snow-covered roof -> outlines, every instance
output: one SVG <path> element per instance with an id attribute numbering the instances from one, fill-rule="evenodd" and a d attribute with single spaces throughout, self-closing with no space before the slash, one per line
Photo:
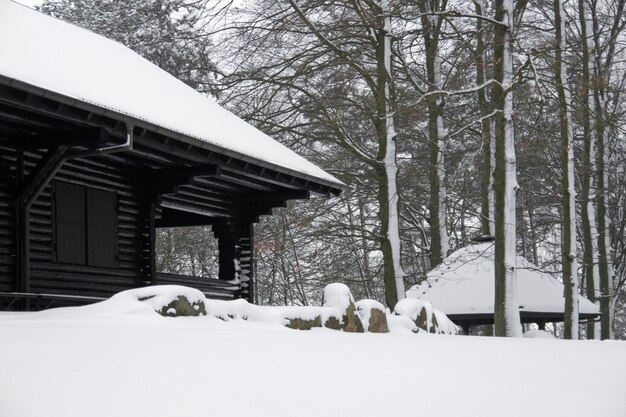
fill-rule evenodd
<path id="1" fill-rule="evenodd" d="M 437 308 L 449 315 L 477 315 L 494 314 L 494 246 L 493 242 L 470 245 L 454 252 L 427 275 L 427 280 L 407 290 L 407 297 L 417 298 L 429 301 Z M 541 271 L 538 267 L 521 256 L 517 256 L 517 284 L 516 293 L 521 312 L 562 314 L 564 310 L 564 286 L 549 274 Z M 582 295 L 579 299 L 579 314 L 599 315 L 598 307 Z"/>
<path id="2" fill-rule="evenodd" d="M 8 0 L 0 0 L 0 76 L 127 116 L 135 120 L 208 143 L 222 149 L 279 167 L 283 171 L 299 173 L 343 187 L 342 182 L 220 106 L 216 102 L 185 84 L 121 44 L 74 25 L 62 21 Z"/>

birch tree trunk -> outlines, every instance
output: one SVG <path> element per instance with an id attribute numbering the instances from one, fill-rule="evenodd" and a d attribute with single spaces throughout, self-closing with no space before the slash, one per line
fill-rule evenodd
<path id="1" fill-rule="evenodd" d="M 398 166 L 396 159 L 396 133 L 394 119 L 394 86 L 392 74 L 392 25 L 389 0 L 379 0 L 372 2 L 355 1 L 353 5 L 358 11 L 364 25 L 367 29 L 368 42 L 362 45 L 375 48 L 375 76 L 370 66 L 359 61 L 326 36 L 323 26 L 317 27 L 307 16 L 295 0 L 287 0 L 292 9 L 330 55 L 343 62 L 361 76 L 363 82 L 370 90 L 375 99 L 376 104 L 374 121 L 377 143 L 376 155 L 372 156 L 359 145 L 346 138 L 339 144 L 345 149 L 374 169 L 378 189 L 377 196 L 379 206 L 380 234 L 381 249 L 383 256 L 383 275 L 386 305 L 392 310 L 399 299 L 405 298 L 404 275 L 401 264 L 398 202 L 399 198 L 397 182 Z"/>
<path id="2" fill-rule="evenodd" d="M 493 236 L 495 232 L 494 227 L 494 207 L 493 184 L 494 148 L 494 143 L 492 137 L 493 124 L 491 119 L 487 116 L 491 113 L 491 106 L 487 96 L 486 89 L 480 88 L 477 93 L 481 117 L 482 150 L 481 185 L 481 233 L 484 235 Z M 484 36 L 484 25 L 482 19 L 476 19 L 476 36 L 477 40 L 476 51 L 476 85 L 480 86 L 484 84 L 486 79 L 485 70 L 487 67 L 487 48 Z M 487 7 L 486 0 L 478 0 L 474 2 L 477 16 L 485 16 Z"/>
<path id="3" fill-rule="evenodd" d="M 601 340 L 611 339 L 611 314 L 610 310 L 611 300 L 610 269 L 610 243 L 608 242 L 608 228 L 606 202 L 605 194 L 607 190 L 606 159 L 607 152 L 606 145 L 606 138 L 601 114 L 603 107 L 599 94 L 596 90 L 596 105 L 595 109 L 596 113 L 599 117 L 596 129 L 597 141 L 597 152 L 596 156 L 597 172 L 597 179 L 598 191 L 596 195 L 597 206 L 598 224 L 597 242 L 599 262 L 600 306 L 600 310 L 602 314 L 601 321 Z"/>
<path id="4" fill-rule="evenodd" d="M 516 178 L 516 163 L 514 139 L 512 78 L 513 74 L 512 40 L 514 19 L 513 12 L 513 0 L 497 0 L 495 4 L 496 9 L 495 18 L 500 23 L 496 24 L 494 42 L 494 77 L 497 83 L 494 89 L 494 97 L 497 101 L 498 114 L 495 119 L 495 167 L 494 184 L 495 206 L 495 291 L 494 310 L 495 332 L 496 336 L 516 337 L 522 335 L 522 331 L 516 294 L 517 275 L 516 264 L 516 193 L 518 186 Z"/>
<path id="5" fill-rule="evenodd" d="M 579 0 L 579 16 L 582 39 L 582 68 L 581 97 L 583 97 L 582 116 L 584 143 L 583 149 L 582 164 L 581 226 L 584 250 L 584 267 L 587 298 L 593 302 L 599 307 L 599 279 L 597 242 L 596 209 L 594 204 L 595 194 L 595 189 L 593 180 L 595 168 L 595 119 L 593 111 L 594 105 L 593 93 L 590 87 L 591 76 L 595 71 L 595 62 L 593 56 L 594 49 L 592 35 L 593 31 L 589 17 L 590 13 L 588 9 L 587 0 Z M 587 325 L 587 339 L 600 339 L 600 326 L 591 320 Z"/>
<path id="6" fill-rule="evenodd" d="M 429 174 L 430 196 L 429 206 L 431 239 L 430 254 L 431 269 L 440 264 L 443 259 L 447 257 L 449 249 L 449 239 L 446 224 L 446 197 L 447 193 L 445 181 L 445 132 L 442 114 L 445 103 L 442 95 L 434 95 L 430 100 L 428 106 L 429 161 Z M 444 11 L 447 1 L 421 1 L 419 5 L 422 15 L 421 19 L 424 32 L 424 40 L 426 48 L 426 64 L 428 87 L 429 92 L 438 91 L 442 89 L 441 75 L 442 69 L 439 53 L 439 37 L 442 21 L 440 17 L 432 14 Z"/>
<path id="7" fill-rule="evenodd" d="M 607 166 L 609 158 L 608 141 L 608 125 L 610 117 L 607 113 L 607 105 L 609 101 L 607 89 L 610 84 L 610 76 L 616 53 L 617 39 L 624 27 L 622 20 L 626 4 L 626 0 L 617 0 L 614 4 L 614 12 L 607 37 L 607 43 L 604 47 L 600 44 L 601 32 L 607 32 L 605 26 L 601 27 L 598 18 L 597 3 L 593 2 L 590 7 L 593 25 L 595 70 L 593 76 L 594 109 L 596 118 L 595 129 L 597 144 L 596 162 L 597 172 L 597 191 L 596 196 L 598 231 L 599 282 L 600 288 L 601 330 L 601 340 L 612 338 L 613 310 L 611 306 L 614 295 L 613 270 L 608 213 L 607 208 L 607 196 L 609 189 Z M 603 56 L 601 51 L 605 51 Z"/>
<path id="8" fill-rule="evenodd" d="M 564 294 L 565 301 L 564 318 L 564 338 L 569 339 L 578 339 L 579 322 L 578 309 L 578 278 L 577 274 L 578 266 L 576 254 L 576 223 L 575 200 L 573 136 L 571 110 L 572 102 L 569 88 L 567 84 L 567 72 L 563 57 L 566 46 L 566 31 L 565 14 L 563 0 L 554 0 L 555 25 L 556 29 L 555 44 L 555 79 L 559 105 L 562 176 L 562 257 Z"/>
<path id="9" fill-rule="evenodd" d="M 379 142 L 378 160 L 382 160 L 382 169 L 378 169 L 381 180 L 379 194 L 382 246 L 384 261 L 384 277 L 386 302 L 389 308 L 393 309 L 398 300 L 405 298 L 405 291 L 403 279 L 404 275 L 400 260 L 400 246 L 397 180 L 398 168 L 396 158 L 394 111 L 392 103 L 393 87 L 391 54 L 391 19 L 389 1 L 382 0 L 376 4 L 380 10 L 377 14 L 377 75 L 378 82 L 377 101 L 378 122 L 377 127 Z"/>

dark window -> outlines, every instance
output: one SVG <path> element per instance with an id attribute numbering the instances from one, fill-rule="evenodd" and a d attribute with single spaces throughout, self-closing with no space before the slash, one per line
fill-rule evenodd
<path id="1" fill-rule="evenodd" d="M 62 182 L 55 182 L 56 249 L 56 257 L 58 262 L 105 267 L 116 267 L 117 239 L 117 197 L 115 193 Z"/>
<path id="2" fill-rule="evenodd" d="M 55 202 L 56 226 L 56 247 L 57 261 L 67 263 L 86 265 L 86 209 L 85 205 L 86 193 L 86 188 L 81 186 L 58 182 L 56 184 Z"/>

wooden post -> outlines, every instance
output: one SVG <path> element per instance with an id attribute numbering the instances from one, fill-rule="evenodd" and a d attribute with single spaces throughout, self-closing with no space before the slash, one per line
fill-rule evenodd
<path id="1" fill-rule="evenodd" d="M 16 226 L 16 240 L 17 246 L 16 269 L 16 282 L 15 287 L 17 292 L 30 292 L 30 281 L 29 277 L 30 265 L 30 234 L 29 209 L 27 205 L 18 201 L 16 204 L 15 216 Z"/>
<path id="2" fill-rule="evenodd" d="M 237 258 L 237 253 L 236 243 L 238 240 L 238 230 L 231 222 L 221 222 L 213 226 L 214 233 L 218 240 L 219 256 L 219 280 L 233 281 L 236 277 L 236 269 L 235 262 Z"/>
<path id="3" fill-rule="evenodd" d="M 230 281 L 235 279 L 235 243 L 231 236 L 222 236 L 218 238 L 219 256 L 219 279 Z"/>
<path id="4" fill-rule="evenodd" d="M 148 198 L 143 204 L 143 208 L 141 231 L 142 240 L 140 252 L 141 265 L 144 285 L 157 285 L 156 258 L 156 233 L 155 214 L 157 203 L 154 201 L 158 198 L 155 196 L 152 198 Z"/>
<path id="5" fill-rule="evenodd" d="M 239 252 L 239 262 L 241 270 L 240 274 L 241 286 L 241 297 L 252 303 L 254 299 L 253 284 L 253 224 L 249 224 L 241 228 L 239 241 L 238 245 L 240 249 Z"/>

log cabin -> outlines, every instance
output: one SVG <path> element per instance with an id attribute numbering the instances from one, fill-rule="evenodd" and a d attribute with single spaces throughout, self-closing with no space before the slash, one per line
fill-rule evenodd
<path id="1" fill-rule="evenodd" d="M 7 0 L 0 0 L 0 308 L 5 309 L 36 309 L 51 306 L 93 302 L 129 288 L 160 284 L 192 285 L 213 298 L 253 300 L 253 225 L 264 215 L 294 199 L 306 199 L 312 194 L 337 195 L 346 186 L 340 181 L 122 45 L 91 32 Z M 208 278 L 162 274 L 155 270 L 155 236 L 157 228 L 210 225 L 219 243 L 219 277 Z"/>

